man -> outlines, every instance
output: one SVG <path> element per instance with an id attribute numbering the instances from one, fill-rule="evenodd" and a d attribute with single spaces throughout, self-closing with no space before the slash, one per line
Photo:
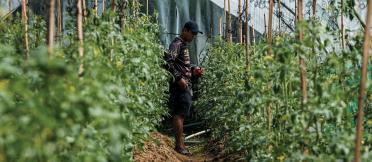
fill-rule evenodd
<path id="1" fill-rule="evenodd" d="M 198 68 L 194 68 L 195 70 L 191 72 L 191 66 L 190 61 L 189 50 L 186 43 L 190 43 L 198 33 L 203 33 L 198 29 L 198 25 L 194 22 L 190 21 L 185 23 L 180 36 L 175 38 L 170 45 L 168 53 L 166 53 L 165 58 L 167 64 L 166 68 L 171 72 L 174 78 L 170 85 L 170 94 L 169 105 L 172 112 L 172 120 L 173 130 L 175 134 L 175 150 L 179 153 L 185 155 L 191 156 L 190 151 L 186 149 L 183 139 L 183 128 L 184 118 L 190 115 L 190 110 L 192 102 L 191 78 L 193 75 L 199 77 L 202 75 L 202 69 Z"/>

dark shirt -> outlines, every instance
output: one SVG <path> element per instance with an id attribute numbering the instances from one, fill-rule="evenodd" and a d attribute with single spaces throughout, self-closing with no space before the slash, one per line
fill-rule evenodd
<path id="1" fill-rule="evenodd" d="M 189 52 L 186 42 L 179 37 L 176 37 L 170 45 L 169 50 L 166 54 L 164 58 L 167 63 L 167 68 L 172 74 L 176 81 L 180 80 L 182 78 L 188 81 L 191 79 L 191 68 Z"/>

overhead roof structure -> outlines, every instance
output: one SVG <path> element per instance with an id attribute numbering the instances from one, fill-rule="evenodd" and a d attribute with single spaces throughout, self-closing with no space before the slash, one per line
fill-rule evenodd
<path id="1" fill-rule="evenodd" d="M 265 25 L 264 21 L 268 22 L 268 0 L 248 0 L 249 6 L 249 14 L 248 16 L 249 24 L 254 26 L 256 30 L 260 33 L 265 33 Z M 285 31 L 291 31 L 294 27 L 295 0 L 281 0 L 281 5 L 283 16 L 282 20 L 279 20 L 278 4 L 278 0 L 274 0 L 275 4 L 274 9 L 273 26 L 273 30 L 279 30 L 279 21 L 281 21 L 281 28 Z M 324 23 L 332 26 L 339 26 L 340 24 L 339 17 L 335 17 L 329 9 L 335 4 L 330 4 L 331 0 L 317 0 L 317 15 L 320 20 Z M 0 17 L 12 11 L 17 8 L 20 4 L 20 0 L 0 0 Z M 355 10 L 361 16 L 363 21 L 366 14 L 366 1 L 360 0 L 355 0 L 356 5 Z M 345 19 L 345 27 L 350 30 L 356 30 L 360 28 L 359 22 L 355 19 L 353 20 Z M 305 19 L 309 18 L 312 5 L 312 0 L 304 0 L 304 9 Z M 190 6 L 194 6 L 193 3 L 199 3 L 194 0 L 177 0 L 174 4 L 178 7 L 182 7 L 179 5 L 185 5 L 184 7 Z M 238 4 L 239 0 L 230 0 L 231 14 L 237 17 L 238 15 Z M 224 7 L 224 0 L 199 0 L 202 1 L 209 1 L 220 7 L 222 10 Z M 167 0 L 155 0 L 154 3 L 161 4 Z M 336 0 L 336 6 L 342 0 Z M 246 0 L 241 0 L 244 6 Z M 245 19 L 245 15 L 243 14 L 243 19 Z M 100 2 L 103 0 L 99 0 L 99 4 Z M 172 4 L 170 3 L 164 3 L 167 4 Z"/>
<path id="2" fill-rule="evenodd" d="M 248 10 L 250 15 L 248 15 L 249 24 L 254 26 L 255 30 L 263 34 L 265 30 L 265 20 L 268 21 L 268 7 L 269 5 L 268 0 L 249 0 L 249 8 Z M 317 18 L 327 25 L 334 27 L 340 26 L 340 16 L 334 15 L 330 8 L 334 6 L 334 4 L 330 4 L 331 0 L 318 0 L 316 4 L 317 14 Z M 295 0 L 281 0 L 281 8 L 283 17 L 281 21 L 281 29 L 285 31 L 289 31 L 294 28 Z M 355 10 L 362 18 L 362 21 L 365 21 L 366 11 L 366 1 L 360 0 L 355 0 L 356 5 Z M 346 18 L 345 21 L 345 27 L 351 31 L 360 29 L 361 26 L 357 19 L 350 20 Z M 274 0 L 275 5 L 274 7 L 273 28 L 274 31 L 279 29 L 279 19 L 278 0 Z M 312 5 L 312 0 L 304 0 L 304 15 L 305 19 L 309 19 L 311 15 Z M 231 14 L 238 17 L 238 4 L 239 0 L 230 0 Z M 214 3 L 222 8 L 224 7 L 224 0 L 210 0 Z M 335 3 L 337 6 L 342 1 L 340 0 L 336 0 Z M 245 0 L 241 0 L 244 5 Z"/>
<path id="3" fill-rule="evenodd" d="M 160 40 L 166 49 L 171 41 L 180 33 L 182 26 L 186 21 L 191 20 L 196 21 L 201 29 L 205 34 L 198 36 L 196 40 L 191 44 L 191 55 L 193 62 L 197 64 L 200 56 L 204 50 L 209 39 L 221 34 L 219 21 L 222 20 L 225 24 L 224 11 L 224 0 L 149 0 L 150 4 L 150 9 L 158 11 L 158 21 L 161 27 Z M 268 0 L 248 0 L 249 5 L 248 12 L 248 16 L 243 13 L 242 16 L 243 21 L 248 20 L 249 27 L 253 27 L 257 34 L 255 39 L 259 39 L 265 32 L 265 24 L 268 24 Z M 291 33 L 295 27 L 295 15 L 295 0 L 281 0 L 281 5 L 282 17 L 279 19 L 278 0 L 274 0 L 274 5 L 273 28 L 274 33 L 279 31 Z M 338 7 L 341 0 L 317 0 L 317 18 L 324 25 L 332 29 L 338 29 L 340 25 L 340 16 L 334 12 L 334 6 Z M 361 18 L 361 21 L 355 18 L 352 20 L 345 18 L 345 26 L 349 32 L 355 31 L 361 28 L 360 22 L 363 22 L 366 15 L 366 0 L 356 0 L 355 10 Z M 0 17 L 16 9 L 20 4 L 20 0 L 0 0 Z M 233 19 L 232 29 L 235 37 L 237 29 L 236 22 L 238 15 L 238 4 L 239 0 L 230 0 L 230 6 Z M 304 0 L 304 18 L 309 19 L 311 15 L 312 5 L 312 0 Z M 63 3 L 64 21 L 68 21 L 66 11 L 69 5 L 68 0 L 61 0 Z M 33 5 L 37 4 L 42 5 L 44 0 L 29 0 Z M 99 12 L 101 14 L 102 0 L 98 0 Z M 243 7 L 247 0 L 241 0 Z M 87 5 L 92 4 L 92 1 L 88 1 Z M 140 0 L 143 5 L 145 0 Z M 111 0 L 106 0 L 107 4 Z M 334 4 L 330 3 L 332 1 L 336 2 Z M 281 25 L 279 26 L 279 20 Z"/>

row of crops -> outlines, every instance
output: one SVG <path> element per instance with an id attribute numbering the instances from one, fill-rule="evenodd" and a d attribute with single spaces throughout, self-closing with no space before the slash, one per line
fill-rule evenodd
<path id="1" fill-rule="evenodd" d="M 17 161 L 21 162 L 40 161 L 131 161 L 133 149 L 143 141 L 161 120 L 167 109 L 164 106 L 165 91 L 167 87 L 168 74 L 161 68 L 163 49 L 158 40 L 159 27 L 155 23 L 152 17 L 138 15 L 134 16 L 127 16 L 119 21 L 119 13 L 107 11 L 101 16 L 90 15 L 84 17 L 83 25 L 84 37 L 83 43 L 84 57 L 79 57 L 79 43 L 75 8 L 71 13 L 72 20 L 67 22 L 66 27 L 63 34 L 59 33 L 52 50 L 48 50 L 45 39 L 47 34 L 45 19 L 36 16 L 32 17 L 28 27 L 29 57 L 25 59 L 24 54 L 28 52 L 24 46 L 24 26 L 19 15 L 0 22 L 0 161 Z M 79 69 L 80 65 L 84 65 L 84 73 L 79 73 Z"/>
<path id="2" fill-rule="evenodd" d="M 268 55 L 269 47 L 267 42 L 261 42 L 249 48 L 249 55 L 245 55 L 244 45 L 227 43 L 223 40 L 217 41 L 209 47 L 209 53 L 203 66 L 206 67 L 206 74 L 201 84 L 200 96 L 197 106 L 201 115 L 213 130 L 212 137 L 225 143 L 225 149 L 230 153 L 242 153 L 247 161 L 352 161 L 354 157 L 357 106 L 364 34 L 361 30 L 355 36 L 348 39 L 348 47 L 343 49 L 337 48 L 339 40 L 338 33 L 333 31 L 327 30 L 325 26 L 314 20 L 309 20 L 298 25 L 297 29 L 303 31 L 304 39 L 300 42 L 294 34 L 286 34 L 280 33 L 273 38 L 272 55 Z M 372 160 L 372 88 L 370 79 L 367 83 L 367 93 L 365 109 L 364 132 L 362 138 L 362 161 Z M 308 97 L 307 102 L 301 103 L 301 74 L 299 66 L 299 56 L 305 59 L 306 69 Z M 369 66 L 368 74 L 371 80 L 372 66 Z"/>
<path id="3" fill-rule="evenodd" d="M 81 0 L 77 0 L 78 3 L 70 8 L 64 30 L 46 30 L 51 20 L 34 15 L 28 22 L 26 12 L 0 21 L 0 162 L 4 161 L 131 161 L 133 149 L 140 146 L 167 113 L 165 106 L 168 76 L 167 72 L 161 68 L 164 48 L 159 43 L 159 28 L 154 17 L 138 14 L 139 4 L 125 1 L 111 1 L 111 9 L 99 16 L 96 8 L 89 8 L 87 14 L 82 9 Z M 199 98 L 195 105 L 198 112 L 212 130 L 212 138 L 223 142 L 227 153 L 238 153 L 244 155 L 245 161 L 353 161 L 354 155 L 358 98 L 364 36 L 362 30 L 353 35 L 349 35 L 346 47 L 341 49 L 339 31 L 333 31 L 317 21 L 313 19 L 296 24 L 297 31 L 293 33 L 278 33 L 271 43 L 263 41 L 249 47 L 247 53 L 243 45 L 216 39 L 207 50 L 205 61 L 202 66 L 207 69 L 199 88 Z M 369 79 L 366 88 L 364 124 L 364 132 L 362 138 L 362 161 L 372 160 L 372 98 L 371 65 L 368 69 Z M 303 70 L 306 66 L 307 96 L 305 102 L 303 95 Z M 307 65 L 299 67 L 299 56 Z M 304 37 L 300 40 L 296 37 L 301 30 Z"/>

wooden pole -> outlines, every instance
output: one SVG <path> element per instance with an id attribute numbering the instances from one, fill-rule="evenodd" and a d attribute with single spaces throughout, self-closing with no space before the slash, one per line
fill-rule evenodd
<path id="1" fill-rule="evenodd" d="M 223 25 L 222 21 L 222 17 L 220 17 L 219 20 L 219 35 L 222 36 L 222 25 Z"/>
<path id="2" fill-rule="evenodd" d="M 307 80 L 306 71 L 306 67 L 304 59 L 301 55 L 302 54 L 298 54 L 299 56 L 299 66 L 300 70 L 301 92 L 301 105 L 304 106 L 307 101 Z M 303 0 L 298 0 L 297 7 L 298 20 L 297 23 L 298 23 L 302 22 L 304 17 L 303 12 Z M 304 30 L 300 29 L 299 30 L 298 38 L 300 42 L 303 40 L 303 31 Z M 309 150 L 307 146 L 305 145 L 304 145 L 303 149 L 303 153 L 306 157 L 309 153 Z M 309 130 L 305 130 L 306 132 Z"/>
<path id="3" fill-rule="evenodd" d="M 116 9 L 116 4 L 115 0 L 111 0 L 111 9 L 114 13 Z"/>
<path id="4" fill-rule="evenodd" d="M 241 2 L 242 4 L 241 0 L 239 0 L 238 3 L 239 3 L 238 6 L 238 33 L 239 43 L 243 43 L 242 34 L 242 9 Z"/>
<path id="5" fill-rule="evenodd" d="M 84 51 L 83 32 L 83 16 L 82 1 L 86 1 L 84 0 L 77 0 L 77 31 L 79 43 L 79 56 L 81 60 L 80 60 L 81 62 L 79 66 L 79 70 L 78 72 L 79 76 L 82 76 L 84 72 L 83 62 L 82 60 L 84 55 Z"/>
<path id="6" fill-rule="evenodd" d="M 146 15 L 149 15 L 149 0 L 146 0 Z"/>
<path id="7" fill-rule="evenodd" d="M 301 102 L 302 104 L 306 103 L 307 99 L 307 89 L 306 72 L 306 66 L 304 60 L 304 58 L 300 55 L 299 54 L 299 59 L 301 75 L 301 87 L 302 95 Z M 298 0 L 298 18 L 298 22 L 304 21 L 303 20 L 303 0 Z M 299 32 L 298 38 L 301 42 L 303 39 L 303 32 L 301 29 Z"/>
<path id="8" fill-rule="evenodd" d="M 102 0 L 102 13 L 106 12 L 105 11 L 105 6 L 106 8 L 105 4 L 105 0 Z"/>
<path id="9" fill-rule="evenodd" d="M 228 0 L 228 12 L 226 16 L 227 16 L 227 36 L 228 42 L 232 42 L 231 23 L 231 8 L 230 6 L 231 2 L 232 1 Z"/>
<path id="10" fill-rule="evenodd" d="M 279 33 L 281 33 L 281 21 L 282 17 L 281 6 L 281 0 L 278 0 L 278 5 L 279 17 L 278 21 Z"/>
<path id="11" fill-rule="evenodd" d="M 272 55 L 272 48 L 271 50 L 272 43 L 272 28 L 273 12 L 274 0 L 269 0 L 269 15 L 268 30 L 268 40 L 269 48 L 268 55 Z"/>
<path id="12" fill-rule="evenodd" d="M 21 4 L 22 6 L 22 20 L 24 36 L 24 40 L 23 44 L 24 42 L 25 54 L 25 59 L 27 60 L 29 57 L 29 50 L 28 33 L 28 22 L 27 11 L 26 0 L 22 0 Z"/>
<path id="13" fill-rule="evenodd" d="M 11 10 L 12 12 L 12 0 L 8 0 L 9 13 Z"/>
<path id="14" fill-rule="evenodd" d="M 132 13 L 134 17 L 138 17 L 136 15 L 136 0 L 132 0 L 132 3 L 133 13 Z"/>
<path id="15" fill-rule="evenodd" d="M 363 48 L 362 72 L 359 91 L 358 104 L 357 125 L 356 131 L 355 148 L 355 162 L 361 162 L 361 146 L 363 126 L 363 122 L 364 112 L 363 107 L 365 96 L 365 92 L 367 80 L 367 75 L 369 56 L 369 52 L 371 40 L 371 35 L 370 30 L 371 26 L 372 10 L 372 0 L 368 0 L 368 6 L 366 20 L 366 25 L 364 33 L 365 38 Z"/>
<path id="16" fill-rule="evenodd" d="M 87 11 L 86 4 L 86 0 L 82 0 L 82 10 L 83 14 L 82 12 L 84 19 L 87 15 Z"/>
<path id="17" fill-rule="evenodd" d="M 316 6 L 317 0 L 313 0 L 312 3 L 312 8 L 313 16 L 315 19 L 316 15 Z"/>
<path id="18" fill-rule="evenodd" d="M 125 4 L 126 6 L 125 2 L 121 1 L 123 2 L 117 2 L 119 3 L 118 7 L 119 13 L 119 17 L 120 21 L 121 31 L 124 32 L 125 30 L 125 8 L 126 8 Z M 136 10 L 138 9 L 134 9 L 133 14 L 133 15 L 137 15 L 135 10 Z M 133 1 L 133 6 L 135 5 L 135 1 Z"/>
<path id="19" fill-rule="evenodd" d="M 95 0 L 94 7 L 95 12 L 95 16 L 98 16 L 98 0 Z"/>
<path id="20" fill-rule="evenodd" d="M 250 67 L 249 62 L 250 60 L 249 49 L 248 45 L 249 41 L 248 42 L 249 38 L 248 35 L 249 31 L 248 18 L 248 12 L 249 4 L 249 0 L 246 0 L 245 5 L 245 10 L 246 18 L 245 22 L 246 28 L 245 46 L 246 62 L 246 69 L 248 72 L 250 68 L 248 67 Z"/>
<path id="21" fill-rule="evenodd" d="M 54 42 L 55 28 L 55 0 L 50 0 L 49 16 L 48 33 L 48 51 L 49 55 L 51 55 L 53 51 Z"/>
<path id="22" fill-rule="evenodd" d="M 251 26 L 251 44 L 254 45 L 255 43 L 255 33 L 254 24 L 252 20 L 251 23 L 252 21 Z"/>
<path id="23" fill-rule="evenodd" d="M 227 11 L 227 5 L 226 4 L 227 0 L 222 1 L 224 2 L 223 5 L 223 15 L 225 19 L 225 26 L 224 37 L 227 41 L 227 13 L 226 15 Z"/>
<path id="24" fill-rule="evenodd" d="M 254 26 L 254 22 L 252 18 L 251 23 L 251 30 L 253 31 L 251 35 L 250 34 L 251 38 L 251 42 L 253 46 L 255 43 L 255 39 Z M 252 56 L 254 53 L 254 48 L 252 51 Z"/>
<path id="25" fill-rule="evenodd" d="M 295 20 L 294 18 L 295 24 L 297 24 L 298 16 L 298 9 L 297 6 L 298 6 L 297 2 L 298 4 L 297 0 L 295 0 Z"/>
<path id="26" fill-rule="evenodd" d="M 210 27 L 209 25 L 210 30 L 209 37 L 210 35 L 209 39 L 210 37 L 213 43 L 214 28 L 213 28 L 215 23 L 214 22 L 214 15 L 210 14 L 210 21 L 211 19 L 210 23 Z"/>
<path id="27" fill-rule="evenodd" d="M 266 20 L 266 16 L 264 13 L 264 34 L 267 40 L 267 27 Z"/>
<path id="28" fill-rule="evenodd" d="M 344 49 L 346 45 L 345 39 L 345 35 L 344 20 L 343 12 L 344 10 L 344 6 L 343 8 L 344 4 L 343 5 L 344 1 L 345 0 L 341 0 L 341 37 L 342 49 Z"/>
<path id="29" fill-rule="evenodd" d="M 138 0 L 132 0 L 133 14 L 134 17 L 138 17 L 139 13 L 139 4 Z M 120 2 L 123 3 L 125 2 Z"/>
<path id="30" fill-rule="evenodd" d="M 58 9 L 57 13 L 58 11 L 57 24 L 57 33 L 59 34 L 56 34 L 60 37 L 61 37 L 63 36 L 62 31 L 62 7 L 61 0 L 57 0 Z"/>

